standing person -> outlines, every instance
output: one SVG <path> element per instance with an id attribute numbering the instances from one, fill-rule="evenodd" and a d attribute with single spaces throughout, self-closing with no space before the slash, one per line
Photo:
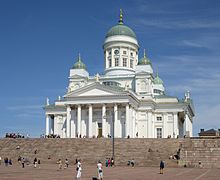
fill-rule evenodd
<path id="1" fill-rule="evenodd" d="M 101 180 L 103 179 L 103 173 L 102 164 L 100 160 L 97 165 L 98 173 L 98 179 Z"/>
<path id="2" fill-rule="evenodd" d="M 33 165 L 34 163 L 34 168 L 38 167 L 37 166 L 37 158 L 35 157 L 34 161 Z"/>
<path id="3" fill-rule="evenodd" d="M 81 180 L 81 176 L 82 166 L 81 161 L 79 158 L 76 169 L 77 173 L 76 179 L 77 179 Z"/>
<path id="4" fill-rule="evenodd" d="M 62 162 L 60 158 L 57 163 L 58 163 L 59 170 L 60 169 L 62 169 Z"/>
<path id="5" fill-rule="evenodd" d="M 6 158 L 8 157 L 4 158 L 4 162 L 6 167 L 8 166 L 8 158 Z"/>
<path id="6" fill-rule="evenodd" d="M 40 169 L 40 163 L 41 165 L 40 159 L 38 159 L 38 166 Z"/>
<path id="7" fill-rule="evenodd" d="M 105 163 L 106 167 L 108 167 L 108 160 L 107 157 Z"/>
<path id="8" fill-rule="evenodd" d="M 24 156 L 21 160 L 22 166 L 23 169 L 24 167 L 25 161 Z"/>
<path id="9" fill-rule="evenodd" d="M 67 158 L 66 160 L 65 158 L 65 168 L 68 168 L 69 163 Z"/>
<path id="10" fill-rule="evenodd" d="M 0 166 L 1 164 L 2 159 L 0 155 Z"/>
<path id="11" fill-rule="evenodd" d="M 111 161 L 111 166 L 114 166 L 114 160 L 112 156 Z"/>
<path id="12" fill-rule="evenodd" d="M 164 163 L 161 159 L 160 166 L 160 174 L 163 174 L 164 164 Z"/>
<path id="13" fill-rule="evenodd" d="M 111 165 L 111 161 L 109 157 L 108 162 L 108 167 L 112 166 Z"/>

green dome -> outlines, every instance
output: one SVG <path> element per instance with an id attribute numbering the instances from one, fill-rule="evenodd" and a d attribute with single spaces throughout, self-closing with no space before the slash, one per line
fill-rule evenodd
<path id="1" fill-rule="evenodd" d="M 145 49 L 144 51 L 144 57 L 143 57 L 138 61 L 138 65 L 152 65 L 150 59 L 149 60 L 146 56 Z"/>
<path id="2" fill-rule="evenodd" d="M 126 26 L 122 24 L 118 24 L 118 25 L 112 27 L 107 33 L 105 37 L 107 38 L 111 36 L 120 35 L 129 36 L 134 38 L 137 39 L 136 35 L 132 29 L 127 26 Z"/>
<path id="3" fill-rule="evenodd" d="M 163 84 L 163 82 L 159 77 L 157 72 L 156 78 L 155 76 L 153 83 L 154 81 L 154 84 Z"/>
<path id="4" fill-rule="evenodd" d="M 132 29 L 127 26 L 126 27 L 123 23 L 123 18 L 122 9 L 120 9 L 120 16 L 119 23 L 111 28 L 107 33 L 105 37 L 107 38 L 111 36 L 120 35 L 129 36 L 134 38 L 137 39 L 136 35 Z"/>
<path id="5" fill-rule="evenodd" d="M 82 61 L 80 55 L 79 56 L 77 62 L 73 65 L 72 69 L 85 69 L 86 71 L 86 66 Z"/>

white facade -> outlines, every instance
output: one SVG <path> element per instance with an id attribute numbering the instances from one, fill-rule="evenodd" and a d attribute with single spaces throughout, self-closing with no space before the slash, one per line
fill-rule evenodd
<path id="1" fill-rule="evenodd" d="M 130 28 L 124 25 L 121 13 L 119 24 L 111 28 L 107 34 L 103 45 L 105 68 L 103 75 L 90 76 L 80 57 L 73 67 L 70 71 L 68 90 L 62 99 L 57 100 L 53 105 L 48 103 L 45 107 L 46 117 L 46 135 L 51 134 L 56 134 L 63 138 L 90 137 L 111 137 L 114 130 L 114 136 L 118 138 L 125 138 L 129 136 L 131 138 L 159 138 L 192 136 L 192 126 L 194 114 L 194 108 L 188 92 L 186 94 L 184 99 L 180 100 L 176 97 L 172 97 L 165 94 L 165 88 L 162 81 L 157 74 L 155 77 L 150 60 L 146 56 L 144 52 L 144 58 L 138 59 L 139 45 L 135 34 Z"/>

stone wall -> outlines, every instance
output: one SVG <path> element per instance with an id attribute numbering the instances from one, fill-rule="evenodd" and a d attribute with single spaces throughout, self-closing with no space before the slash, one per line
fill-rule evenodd
<path id="1" fill-rule="evenodd" d="M 181 153 L 180 152 L 181 160 L 179 161 L 179 165 L 182 166 L 186 165 L 187 167 L 191 167 L 210 168 L 220 168 L 220 139 L 195 139 L 191 138 L 193 139 L 183 139 L 185 140 L 180 143 Z"/>

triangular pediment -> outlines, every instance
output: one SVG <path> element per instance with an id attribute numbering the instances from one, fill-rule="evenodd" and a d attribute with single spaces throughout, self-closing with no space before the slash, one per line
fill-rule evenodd
<path id="1" fill-rule="evenodd" d="M 106 95 L 115 95 L 113 93 L 107 92 L 107 91 L 96 88 L 94 89 L 92 89 L 88 91 L 78 95 L 79 96 L 94 96 L 101 95 L 99 96 Z"/>
<path id="2" fill-rule="evenodd" d="M 126 93 L 121 90 L 112 88 L 113 87 L 106 86 L 102 84 L 96 82 L 78 89 L 67 94 L 63 97 L 75 97 L 92 96 L 104 96 L 119 95 L 124 94 Z"/>
<path id="3" fill-rule="evenodd" d="M 75 74 L 69 77 L 72 79 L 84 79 L 86 78 L 80 75 Z"/>

